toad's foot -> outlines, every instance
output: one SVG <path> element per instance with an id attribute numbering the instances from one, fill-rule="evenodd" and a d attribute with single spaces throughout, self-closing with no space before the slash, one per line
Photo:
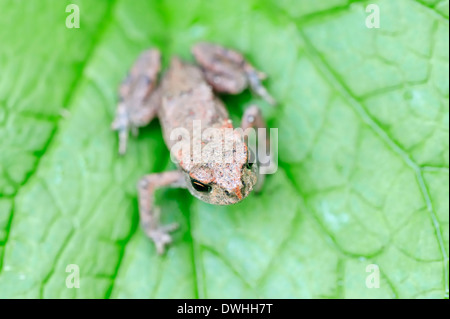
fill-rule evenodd
<path id="1" fill-rule="evenodd" d="M 177 229 L 180 226 L 176 223 L 173 223 L 165 225 L 159 225 L 159 219 L 160 211 L 158 207 L 154 208 L 158 213 L 155 214 L 155 219 L 158 219 L 158 222 L 149 224 L 142 223 L 142 227 L 143 227 L 146 234 L 154 243 L 158 254 L 161 255 L 165 252 L 165 246 L 169 245 L 172 241 L 172 237 L 169 233 Z"/>

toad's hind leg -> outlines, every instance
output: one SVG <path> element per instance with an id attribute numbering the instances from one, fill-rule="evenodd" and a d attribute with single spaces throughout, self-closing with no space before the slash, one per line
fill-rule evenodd
<path id="1" fill-rule="evenodd" d="M 192 52 L 196 60 L 202 68 L 207 82 L 213 87 L 215 91 L 233 94 L 237 94 L 243 91 L 245 88 L 249 87 L 257 94 L 274 106 L 276 102 L 273 97 L 267 92 L 266 88 L 262 85 L 261 80 L 267 78 L 265 74 L 255 69 L 239 52 L 209 43 L 199 43 L 192 48 Z"/>
<path id="2" fill-rule="evenodd" d="M 119 154 L 125 154 L 130 129 L 134 135 L 137 135 L 139 127 L 146 126 L 155 116 L 160 104 L 160 90 L 157 86 L 157 79 L 160 69 L 160 51 L 151 49 L 144 52 L 140 55 L 131 69 L 128 75 L 122 83 L 119 90 L 119 103 L 116 112 L 116 116 L 111 126 L 113 130 L 118 131 L 119 139 Z"/>

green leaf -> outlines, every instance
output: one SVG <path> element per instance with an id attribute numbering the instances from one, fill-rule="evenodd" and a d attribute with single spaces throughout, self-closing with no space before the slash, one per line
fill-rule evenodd
<path id="1" fill-rule="evenodd" d="M 448 298 L 449 214 L 449 84 L 448 1 L 435 0 L 321 1 L 304 0 L 250 1 L 145 1 L 57 1 L 51 0 L 27 1 L 0 0 L 0 245 L 0 298 L 211 298 L 218 297 L 239 298 Z M 109 130 L 117 101 L 117 87 L 139 52 L 151 46 L 161 49 L 165 64 L 175 54 L 191 61 L 190 46 L 203 39 L 241 50 L 250 61 L 269 75 L 268 88 L 280 103 L 275 109 L 247 93 L 223 98 L 236 120 L 250 103 L 260 104 L 270 126 L 279 129 L 279 170 L 267 179 L 263 191 L 232 207 L 215 207 L 190 198 L 185 190 L 167 190 L 157 193 L 166 220 L 181 223 L 167 254 L 160 258 L 139 227 L 135 184 L 142 174 L 167 170 L 171 166 L 157 121 L 141 131 L 139 138 L 131 140 L 126 157 L 117 156 L 117 136 Z M 72 2 L 80 7 L 80 29 L 67 29 L 65 7 Z M 380 29 L 365 27 L 368 14 L 365 9 L 370 2 L 380 7 Z M 80 266 L 80 288 L 66 288 L 67 266 L 73 264 Z M 368 288 L 367 284 L 372 263 L 379 267 L 379 288 Z"/>

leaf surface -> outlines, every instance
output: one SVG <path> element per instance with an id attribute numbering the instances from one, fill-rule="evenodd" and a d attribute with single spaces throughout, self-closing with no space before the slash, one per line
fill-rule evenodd
<path id="1" fill-rule="evenodd" d="M 34 2 L 0 0 L 0 255 L 0 297 L 57 298 L 266 298 L 448 298 L 449 94 L 448 1 L 426 0 L 370 1 L 380 7 L 380 29 L 365 27 L 367 2 L 329 1 L 168 1 L 72 1 L 80 6 L 81 28 L 66 29 L 66 3 L 49 0 Z M 161 49 L 165 66 L 173 54 L 191 61 L 190 46 L 205 39 L 241 50 L 250 61 L 269 75 L 268 88 L 280 103 L 275 109 L 247 93 L 223 97 L 236 123 L 250 102 L 261 106 L 270 126 L 279 129 L 279 170 L 267 179 L 263 191 L 232 207 L 215 207 L 190 198 L 184 190 L 159 191 L 157 196 L 166 222 L 178 221 L 181 225 L 167 254 L 161 259 L 138 225 L 135 183 L 141 175 L 172 169 L 157 121 L 141 131 L 139 138 L 131 140 L 126 157 L 117 156 L 117 136 L 109 130 L 117 101 L 117 87 L 136 57 L 149 46 Z M 66 288 L 67 265 L 80 266 L 80 289 Z M 379 289 L 366 286 L 372 263 L 380 267 Z"/>

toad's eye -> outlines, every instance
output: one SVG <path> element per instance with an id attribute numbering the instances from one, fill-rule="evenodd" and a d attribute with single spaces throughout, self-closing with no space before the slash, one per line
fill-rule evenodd
<path id="1" fill-rule="evenodd" d="M 210 186 L 200 182 L 194 179 L 191 179 L 191 182 L 194 189 L 200 192 L 210 192 L 212 189 L 212 187 Z"/>
<path id="2" fill-rule="evenodd" d="M 247 169 L 251 169 L 254 163 L 255 159 L 255 157 L 253 151 L 249 150 L 248 153 L 247 157 L 247 161 L 245 165 Z"/>

